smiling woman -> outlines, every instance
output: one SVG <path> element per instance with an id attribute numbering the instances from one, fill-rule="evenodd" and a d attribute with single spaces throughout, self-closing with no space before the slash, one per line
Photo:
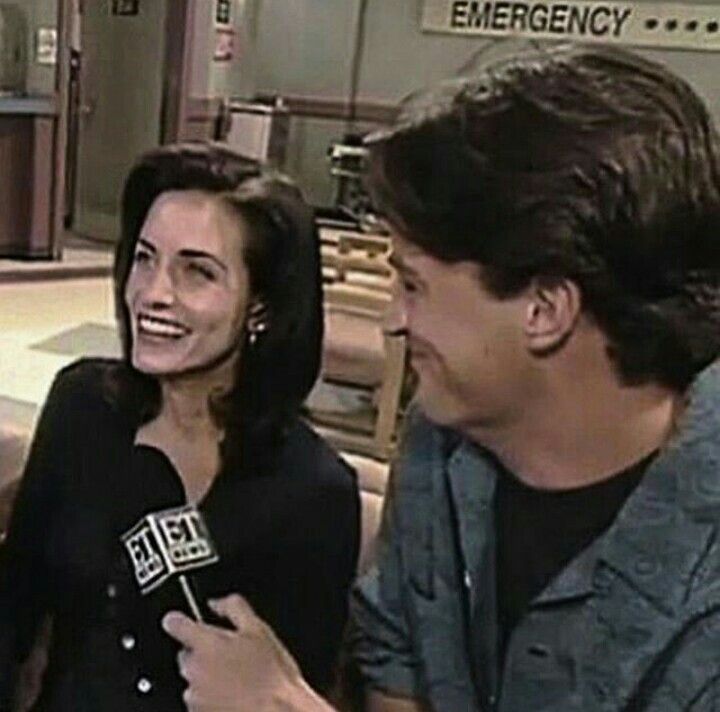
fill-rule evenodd
<path id="1" fill-rule="evenodd" d="M 131 322 L 133 364 L 142 372 L 168 376 L 208 369 L 239 357 L 239 346 L 248 308 L 249 284 L 241 247 L 246 239 L 244 227 L 213 196 L 197 191 L 171 191 L 161 195 L 152 206 L 137 242 L 132 267 L 125 290 L 125 299 Z"/>
<path id="2" fill-rule="evenodd" d="M 149 512 L 196 503 L 217 546 L 219 562 L 194 572 L 190 580 L 205 616 L 212 617 L 204 601 L 237 592 L 245 596 L 294 655 L 308 680 L 321 692 L 329 688 L 346 615 L 347 591 L 355 572 L 359 534 L 359 498 L 354 472 L 298 418 L 300 407 L 318 374 L 322 335 L 319 247 L 311 211 L 286 177 L 264 175 L 256 164 L 216 146 L 185 145 L 160 148 L 142 157 L 129 174 L 122 200 L 123 228 L 115 263 L 116 306 L 124 356 L 121 360 L 84 360 L 65 369 L 56 379 L 41 417 L 0 564 L 0 709 L 6 709 L 15 691 L 17 666 L 26 656 L 44 619 L 53 620 L 53 635 L 38 710 L 123 711 L 137 706 L 165 712 L 185 710 L 174 644 L 159 626 L 165 611 L 186 607 L 178 585 L 161 586 L 144 597 L 137 591 L 120 538 Z"/>

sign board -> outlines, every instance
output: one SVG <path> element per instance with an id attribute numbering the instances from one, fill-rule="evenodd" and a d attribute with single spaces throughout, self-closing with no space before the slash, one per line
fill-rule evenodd
<path id="1" fill-rule="evenodd" d="M 232 7 L 231 0 L 216 0 L 215 21 L 218 24 L 226 25 L 231 24 L 232 18 Z"/>
<path id="2" fill-rule="evenodd" d="M 37 28 L 36 34 L 35 53 L 35 59 L 38 64 L 45 65 L 54 65 L 57 63 L 58 39 L 56 28 L 46 27 Z"/>
<path id="3" fill-rule="evenodd" d="M 227 62 L 233 59 L 235 52 L 235 34 L 233 28 L 220 27 L 215 28 L 215 42 L 213 54 L 213 60 L 216 62 Z"/>
<path id="4" fill-rule="evenodd" d="M 611 43 L 628 45 L 720 51 L 720 4 L 693 4 L 580 0 L 424 0 L 422 27 L 423 31 L 455 34 Z"/>
<path id="5" fill-rule="evenodd" d="M 135 16 L 139 14 L 139 0 L 112 0 L 111 13 L 115 16 Z"/>

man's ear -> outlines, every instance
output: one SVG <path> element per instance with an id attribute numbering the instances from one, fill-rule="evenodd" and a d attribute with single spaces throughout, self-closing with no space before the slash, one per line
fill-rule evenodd
<path id="1" fill-rule="evenodd" d="M 582 299 L 579 287 L 571 280 L 560 278 L 535 278 L 530 288 L 525 321 L 525 334 L 530 352 L 539 355 L 552 353 L 563 345 L 570 337 L 576 327 L 582 308 Z"/>

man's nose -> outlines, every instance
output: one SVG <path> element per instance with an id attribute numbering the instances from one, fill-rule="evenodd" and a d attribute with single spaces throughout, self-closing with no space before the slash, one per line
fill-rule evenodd
<path id="1" fill-rule="evenodd" d="M 383 331 L 386 335 L 393 336 L 405 336 L 407 332 L 407 317 L 404 303 L 399 294 L 397 288 L 394 288 L 392 298 L 385 312 L 383 322 Z"/>

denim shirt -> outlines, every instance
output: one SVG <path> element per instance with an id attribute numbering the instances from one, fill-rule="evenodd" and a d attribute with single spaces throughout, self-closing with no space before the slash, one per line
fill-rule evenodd
<path id="1" fill-rule="evenodd" d="M 403 452 L 392 478 L 386 504 L 376 566 L 358 583 L 353 594 L 351 646 L 367 687 L 424 701 L 438 712 L 485 710 L 512 712 L 720 711 L 720 362 L 704 371 L 689 390 L 689 403 L 673 438 L 657 457 L 608 530 L 567 565 L 533 601 L 511 635 L 502 669 L 497 656 L 495 547 L 493 496 L 497 474 L 492 458 L 470 442 L 414 413 L 409 420 Z"/>

